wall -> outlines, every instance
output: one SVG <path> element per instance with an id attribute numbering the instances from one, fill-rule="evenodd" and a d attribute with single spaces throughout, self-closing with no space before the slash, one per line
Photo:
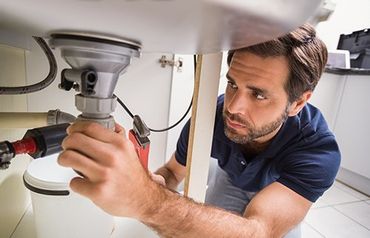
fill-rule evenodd
<path id="1" fill-rule="evenodd" d="M 23 173 L 29 162 L 28 156 L 21 156 L 13 160 L 11 167 L 7 170 L 0 170 L 0 237 L 9 237 L 15 228 L 29 203 L 29 193 L 24 189 L 22 177 Z M 4 45 L 0 45 L 0 86 L 17 86 L 24 85 L 26 81 L 25 50 Z M 27 96 L 8 96 L 0 95 L 0 112 L 6 112 L 27 111 Z M 25 131 L 24 129 L 12 129 L 2 128 L 0 127 L 0 141 L 8 140 L 11 141 L 21 139 Z"/>
<path id="2" fill-rule="evenodd" d="M 326 120 L 330 129 L 333 131 L 335 126 L 336 119 L 340 105 L 341 99 L 343 92 L 345 84 L 345 76 L 338 75 L 326 73 L 324 73 L 321 78 L 309 102 L 319 108 Z"/>

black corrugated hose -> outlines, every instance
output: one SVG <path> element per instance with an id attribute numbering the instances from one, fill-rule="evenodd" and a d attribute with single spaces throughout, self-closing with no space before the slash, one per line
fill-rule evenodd
<path id="1" fill-rule="evenodd" d="M 56 60 L 51 50 L 43 38 L 39 37 L 33 36 L 33 38 L 38 44 L 41 48 L 47 57 L 49 64 L 50 68 L 49 73 L 45 79 L 35 84 L 31 85 L 22 86 L 14 87 L 0 87 L 0 95 L 14 95 L 25 94 L 39 91 L 45 88 L 51 84 L 55 79 L 57 74 L 57 65 Z"/>

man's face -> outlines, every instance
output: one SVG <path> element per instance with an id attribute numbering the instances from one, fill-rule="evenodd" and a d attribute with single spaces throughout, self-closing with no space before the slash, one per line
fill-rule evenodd
<path id="1" fill-rule="evenodd" d="M 284 89 L 284 85 L 289 75 L 288 63 L 286 57 L 269 57 L 263 58 L 248 52 L 235 52 L 227 75 L 228 83 L 225 94 L 223 116 L 225 127 L 225 133 L 228 138 L 236 143 L 243 144 L 254 142 L 262 143 L 270 139 L 273 133 L 274 136 L 288 116 L 289 112 L 288 96 Z"/>

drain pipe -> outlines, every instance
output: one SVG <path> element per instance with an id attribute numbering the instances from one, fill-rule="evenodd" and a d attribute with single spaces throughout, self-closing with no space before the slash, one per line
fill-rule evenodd
<path id="1" fill-rule="evenodd" d="M 49 110 L 47 114 L 47 125 L 52 125 L 68 123 L 73 123 L 76 119 L 76 117 L 68 113 L 61 111 L 58 109 L 54 110 Z"/>
<path id="2" fill-rule="evenodd" d="M 71 123 L 75 121 L 76 117 L 68 113 L 63 112 L 58 109 L 54 110 L 50 110 L 47 112 L 0 112 L 0 128 L 32 128 L 67 123 Z"/>

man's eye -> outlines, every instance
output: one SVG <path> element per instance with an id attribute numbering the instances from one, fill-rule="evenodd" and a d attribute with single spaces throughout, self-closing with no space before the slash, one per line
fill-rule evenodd
<path id="1" fill-rule="evenodd" d="M 231 87 L 233 89 L 237 89 L 237 88 L 236 84 L 230 81 L 227 82 L 227 83 L 229 87 Z"/>
<path id="2" fill-rule="evenodd" d="M 257 92 L 255 92 L 254 95 L 257 100 L 265 100 L 266 98 L 264 95 Z"/>

